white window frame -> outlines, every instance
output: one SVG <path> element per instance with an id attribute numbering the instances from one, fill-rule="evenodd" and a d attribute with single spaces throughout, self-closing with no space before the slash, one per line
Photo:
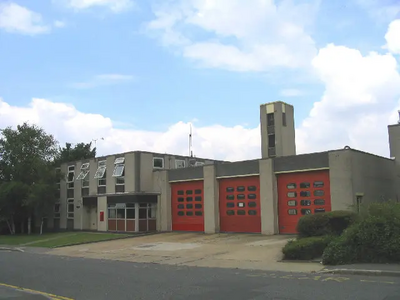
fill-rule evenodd
<path id="1" fill-rule="evenodd" d="M 125 168 L 124 164 L 117 164 L 117 166 L 116 164 L 113 172 L 112 177 L 122 177 L 124 176 L 124 172 Z M 117 171 L 120 171 L 118 174 Z"/>
<path id="2" fill-rule="evenodd" d="M 82 188 L 86 188 L 90 186 L 90 180 L 89 182 L 90 177 L 88 175 L 90 173 L 89 170 L 87 175 L 86 173 L 86 175 L 83 179 L 82 177 Z"/>
<path id="3" fill-rule="evenodd" d="M 125 157 L 119 157 L 115 159 L 114 164 L 115 165 L 117 165 L 124 164 L 125 160 Z"/>
<path id="4" fill-rule="evenodd" d="M 68 172 L 72 172 L 75 171 L 75 165 L 69 165 L 68 168 Z"/>
<path id="5" fill-rule="evenodd" d="M 121 177 L 116 177 L 116 185 L 125 185 L 125 177 L 123 176 L 119 176 Z"/>
<path id="6" fill-rule="evenodd" d="M 82 164 L 80 169 L 82 170 L 86 170 L 89 169 L 90 165 L 90 163 L 84 163 Z"/>
<path id="7" fill-rule="evenodd" d="M 98 161 L 98 167 L 100 167 L 104 166 L 105 167 L 106 166 L 106 162 L 108 161 L 105 160 L 100 160 L 102 161 Z"/>
<path id="8" fill-rule="evenodd" d="M 73 171 L 69 171 L 67 174 L 67 178 L 66 182 L 68 183 L 71 183 L 75 181 L 75 172 Z M 69 180 L 70 174 L 73 174 L 73 176 L 71 180 Z"/>
<path id="9" fill-rule="evenodd" d="M 175 159 L 175 168 L 186 168 L 186 161 L 182 159 Z M 178 162 L 179 163 L 183 163 L 183 166 L 179 166 Z"/>
<path id="10" fill-rule="evenodd" d="M 76 181 L 80 180 L 84 180 L 87 176 L 89 174 L 89 170 L 85 169 L 83 170 L 82 170 L 78 176 L 77 175 Z"/>
<path id="11" fill-rule="evenodd" d="M 164 158 L 162 157 L 153 157 L 153 168 L 156 169 L 164 169 L 165 164 L 164 163 Z M 162 167 L 156 167 L 155 165 L 155 161 L 157 160 L 161 160 L 162 162 Z"/>

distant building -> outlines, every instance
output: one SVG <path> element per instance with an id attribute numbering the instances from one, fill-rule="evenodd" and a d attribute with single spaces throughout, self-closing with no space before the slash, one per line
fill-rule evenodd
<path id="1" fill-rule="evenodd" d="M 48 228 L 63 229 L 130 232 L 153 231 L 196 231 L 209 233 L 222 232 L 241 232 L 269 234 L 296 234 L 296 224 L 301 216 L 334 210 L 358 209 L 359 204 L 398 198 L 400 186 L 400 128 L 399 124 L 389 126 L 389 136 L 391 159 L 348 148 L 324 152 L 296 155 L 294 107 L 284 102 L 272 102 L 260 106 L 261 138 L 262 158 L 248 161 L 228 162 L 184 156 L 137 151 L 63 164 L 60 170 L 66 174 L 66 179 L 60 183 L 60 202 L 56 204 L 53 217 L 48 219 Z"/>

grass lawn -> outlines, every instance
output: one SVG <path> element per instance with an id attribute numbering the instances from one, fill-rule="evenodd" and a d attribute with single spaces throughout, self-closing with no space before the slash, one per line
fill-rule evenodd
<path id="1" fill-rule="evenodd" d="M 40 235 L 17 235 L 13 236 L 9 235 L 5 236 L 0 236 L 0 245 L 21 246 L 43 247 L 48 248 L 58 247 L 65 246 L 82 243 L 94 242 L 127 237 L 132 235 L 126 234 L 102 233 L 78 232 L 63 232 L 61 233 L 51 233 Z"/>

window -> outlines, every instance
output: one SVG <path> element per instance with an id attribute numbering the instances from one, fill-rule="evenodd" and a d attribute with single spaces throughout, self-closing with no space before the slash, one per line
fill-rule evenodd
<path id="1" fill-rule="evenodd" d="M 186 197 L 186 201 L 188 202 L 192 202 L 193 201 L 193 197 Z"/>
<path id="2" fill-rule="evenodd" d="M 300 188 L 302 189 L 306 188 L 310 188 L 310 183 L 306 182 L 302 182 L 304 183 L 300 183 Z"/>
<path id="3" fill-rule="evenodd" d="M 248 194 L 248 199 L 256 199 L 257 197 L 257 195 L 255 194 Z"/>
<path id="4" fill-rule="evenodd" d="M 235 215 L 235 214 L 234 210 L 229 210 L 225 213 L 229 216 Z"/>
<path id="5" fill-rule="evenodd" d="M 72 172 L 75 171 L 75 166 L 74 165 L 70 165 L 69 167 L 68 165 L 68 172 Z"/>
<path id="6" fill-rule="evenodd" d="M 237 196 L 237 200 L 241 200 L 245 199 L 245 195 L 243 194 L 238 194 Z"/>
<path id="7" fill-rule="evenodd" d="M 287 125 L 286 114 L 284 111 L 282 114 L 282 125 L 286 127 Z"/>
<path id="8" fill-rule="evenodd" d="M 319 209 L 315 209 L 314 212 L 317 213 L 321 213 L 325 212 L 325 209 L 323 208 L 317 208 Z"/>
<path id="9" fill-rule="evenodd" d="M 134 208 L 130 208 L 126 210 L 126 218 L 129 219 L 135 219 L 135 210 Z"/>
<path id="10" fill-rule="evenodd" d="M 238 201 L 237 206 L 241 208 L 245 207 L 245 203 L 241 202 L 239 202 Z"/>
<path id="11" fill-rule="evenodd" d="M 287 188 L 290 189 L 296 189 L 296 183 L 289 183 L 288 185 L 287 183 Z"/>
<path id="12" fill-rule="evenodd" d="M 180 190 L 176 193 L 179 195 L 184 195 L 184 191 L 182 190 Z"/>
<path id="13" fill-rule="evenodd" d="M 184 202 L 184 198 L 182 197 L 178 197 L 177 201 L 180 202 Z"/>
<path id="14" fill-rule="evenodd" d="M 234 192 L 234 188 L 232 187 L 227 187 L 226 190 L 228 192 Z"/>
<path id="15" fill-rule="evenodd" d="M 184 209 L 184 204 L 178 204 L 177 207 L 179 209 Z"/>
<path id="16" fill-rule="evenodd" d="M 202 211 L 195 211 L 195 216 L 202 216 L 203 212 L 202 214 Z"/>
<path id="17" fill-rule="evenodd" d="M 95 174 L 94 175 L 94 179 L 100 179 L 105 177 L 106 167 L 106 161 L 104 160 L 102 161 L 98 161 L 98 168 Z"/>
<path id="18" fill-rule="evenodd" d="M 198 196 L 196 196 L 195 199 L 195 201 L 200 202 L 202 201 L 202 197 Z"/>
<path id="19" fill-rule="evenodd" d="M 177 215 L 180 216 L 184 216 L 184 212 L 182 211 L 178 211 Z"/>
<path id="20" fill-rule="evenodd" d="M 62 206 L 58 203 L 57 202 L 54 206 L 54 218 L 59 219 L 60 217 L 60 206 Z"/>
<path id="21" fill-rule="evenodd" d="M 122 164 L 119 164 L 115 165 L 114 171 L 112 176 L 115 177 L 120 177 L 124 175 L 124 167 L 126 167 Z"/>
<path id="22" fill-rule="evenodd" d="M 186 215 L 189 216 L 193 216 L 193 212 L 191 211 L 186 211 Z"/>
<path id="23" fill-rule="evenodd" d="M 288 212 L 289 215 L 297 215 L 297 209 L 289 209 Z"/>
<path id="24" fill-rule="evenodd" d="M 255 186 L 248 186 L 247 189 L 249 191 L 256 191 L 257 189 L 257 187 Z"/>
<path id="25" fill-rule="evenodd" d="M 74 171 L 69 171 L 67 177 L 67 182 L 70 183 L 74 181 Z"/>
<path id="26" fill-rule="evenodd" d="M 311 200 L 301 200 L 300 203 L 301 206 L 311 206 Z"/>
<path id="27" fill-rule="evenodd" d="M 193 193 L 193 191 L 191 190 L 186 190 L 186 195 L 192 195 Z"/>
<path id="28" fill-rule="evenodd" d="M 227 195 L 226 198 L 228 200 L 234 200 L 235 198 L 235 196 L 233 195 Z"/>
<path id="29" fill-rule="evenodd" d="M 288 206 L 297 206 L 297 201 L 295 200 L 291 200 L 287 202 Z"/>
<path id="30" fill-rule="evenodd" d="M 206 163 L 203 162 L 197 161 L 195 164 L 195 166 L 202 166 Z"/>
<path id="31" fill-rule="evenodd" d="M 86 178 L 89 173 L 89 169 L 90 165 L 89 163 L 83 163 L 81 166 L 80 170 L 81 170 L 80 174 L 77 176 L 76 180 L 82 180 Z"/>
<path id="32" fill-rule="evenodd" d="M 274 126 L 275 122 L 274 121 L 274 113 L 268 113 L 267 116 L 267 126 Z"/>
<path id="33" fill-rule="evenodd" d="M 248 205 L 249 207 L 253 207 L 252 208 L 257 206 L 256 202 L 249 202 Z"/>
<path id="34" fill-rule="evenodd" d="M 314 196 L 324 196 L 324 191 L 322 190 L 315 190 L 314 192 Z"/>
<path id="35" fill-rule="evenodd" d="M 287 195 L 289 198 L 293 198 L 297 197 L 297 193 L 295 192 L 288 192 Z"/>
<path id="36" fill-rule="evenodd" d="M 237 189 L 238 192 L 244 192 L 246 190 L 244 186 L 238 186 Z"/>
<path id="37" fill-rule="evenodd" d="M 314 205 L 325 205 L 325 200 L 321 199 L 318 199 L 314 200 Z"/>
<path id="38" fill-rule="evenodd" d="M 320 181 L 317 181 L 313 183 L 314 188 L 323 187 L 324 186 L 324 182 Z"/>
<path id="39" fill-rule="evenodd" d="M 310 191 L 301 191 L 300 193 L 300 197 L 310 197 L 311 195 Z"/>
<path id="40" fill-rule="evenodd" d="M 195 194 L 202 194 L 202 190 L 200 189 L 196 189 L 195 192 Z"/>
<path id="41" fill-rule="evenodd" d="M 186 208 L 189 209 L 193 209 L 193 204 L 186 204 Z"/>
<path id="42" fill-rule="evenodd" d="M 108 210 L 108 218 L 111 219 L 116 219 L 116 209 L 113 207 L 109 207 Z"/>
<path id="43" fill-rule="evenodd" d="M 85 176 L 85 177 L 82 181 L 82 187 L 85 188 L 89 187 L 90 182 L 89 181 L 89 176 Z"/>
<path id="44" fill-rule="evenodd" d="M 67 218 L 74 218 L 74 199 L 67 199 Z"/>
<path id="45" fill-rule="evenodd" d="M 175 160 L 175 168 L 185 168 L 185 162 L 186 164 L 185 160 Z"/>
<path id="46" fill-rule="evenodd" d="M 201 209 L 202 208 L 202 204 L 195 204 L 195 209 Z"/>
<path id="47" fill-rule="evenodd" d="M 269 135 L 268 138 L 268 145 L 270 148 L 274 148 L 276 144 L 275 138 L 275 134 L 271 134 L 273 135 Z"/>
<path id="48" fill-rule="evenodd" d="M 257 215 L 257 211 L 255 210 L 249 210 L 248 213 L 248 215 Z"/>
<path id="49" fill-rule="evenodd" d="M 246 211 L 244 210 L 237 210 L 237 215 L 246 215 Z"/>
<path id="50" fill-rule="evenodd" d="M 83 163 L 81 166 L 81 170 L 85 170 L 89 169 L 90 165 L 89 163 Z"/>
<path id="51" fill-rule="evenodd" d="M 230 208 L 236 207 L 234 206 L 236 205 L 232 202 L 228 202 L 230 203 L 227 203 L 227 207 Z"/>
<path id="52" fill-rule="evenodd" d="M 116 185 L 125 185 L 125 178 L 123 177 L 116 177 Z"/>
<path id="53" fill-rule="evenodd" d="M 311 209 L 301 209 L 301 214 L 303 215 L 307 215 L 311 214 Z"/>
<path id="54" fill-rule="evenodd" d="M 115 159 L 114 164 L 115 165 L 124 164 L 125 160 L 125 157 L 119 157 Z"/>
<path id="55" fill-rule="evenodd" d="M 164 167 L 164 158 L 157 157 L 153 157 L 153 168 L 158 169 L 163 169 Z"/>

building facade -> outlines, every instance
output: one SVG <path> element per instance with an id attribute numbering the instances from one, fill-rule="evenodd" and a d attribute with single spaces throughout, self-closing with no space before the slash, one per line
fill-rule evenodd
<path id="1" fill-rule="evenodd" d="M 155 231 L 193 231 L 209 233 L 226 232 L 272 234 L 295 234 L 298 220 L 304 215 L 334 210 L 358 210 L 361 203 L 392 200 L 397 200 L 400 192 L 400 168 L 396 157 L 400 159 L 400 125 L 389 126 L 389 135 L 391 158 L 385 158 L 346 147 L 342 149 L 316 153 L 296 155 L 294 115 L 294 107 L 281 101 L 260 105 L 261 139 L 261 159 L 236 162 L 228 162 L 138 151 L 65 164 L 60 168 L 67 178 L 60 183 L 60 202 L 56 205 L 53 218 L 49 220 L 49 227 L 65 229 L 128 232 Z"/>

